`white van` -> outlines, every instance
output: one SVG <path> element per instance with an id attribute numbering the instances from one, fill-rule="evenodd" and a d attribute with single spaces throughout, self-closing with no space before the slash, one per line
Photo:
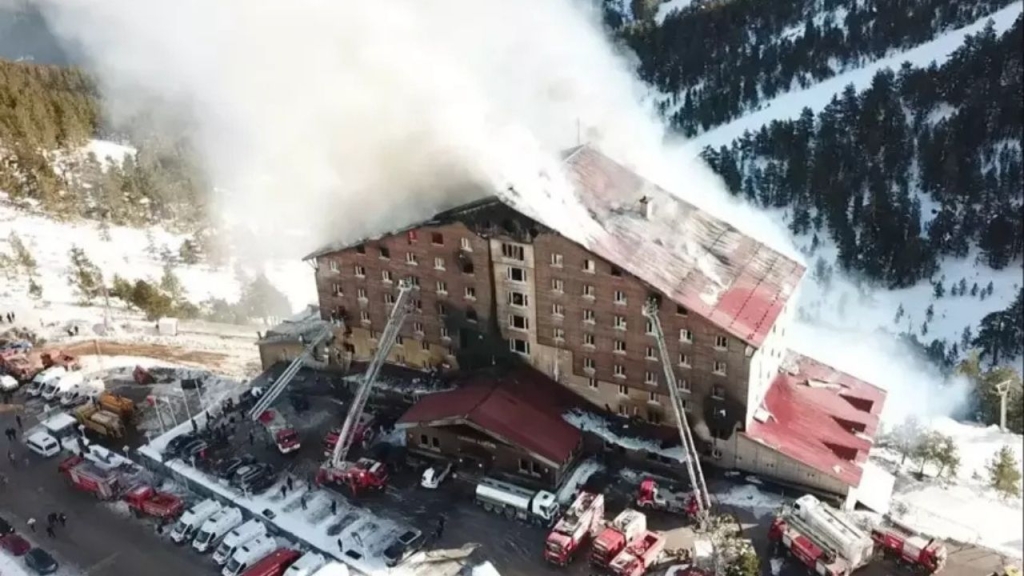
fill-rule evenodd
<path id="1" fill-rule="evenodd" d="M 223 540 L 220 545 L 213 554 L 213 560 L 219 565 L 225 565 L 229 560 L 240 547 L 252 540 L 267 533 L 265 525 L 256 519 L 252 519 L 230 532 Z"/>
<path id="2" fill-rule="evenodd" d="M 322 555 L 315 552 L 307 552 L 302 556 L 284 572 L 284 576 L 311 576 L 320 568 L 326 564 L 326 560 Z"/>
<path id="3" fill-rule="evenodd" d="M 171 532 L 171 540 L 177 544 L 181 544 L 192 539 L 200 527 L 212 516 L 221 510 L 221 505 L 216 501 L 212 499 L 206 499 L 189 509 L 179 518 Z"/>
<path id="4" fill-rule="evenodd" d="M 39 397 L 46 385 L 67 373 L 66 369 L 62 366 L 52 366 L 37 374 L 33 379 L 27 391 L 30 396 Z"/>
<path id="5" fill-rule="evenodd" d="M 66 391 L 71 389 L 75 386 L 83 384 L 84 380 L 83 374 L 79 371 L 73 371 L 63 375 L 46 383 L 41 390 L 40 395 L 44 400 L 49 401 Z"/>
<path id="6" fill-rule="evenodd" d="M 254 539 L 239 548 L 227 563 L 222 571 L 222 576 L 239 576 L 248 568 L 275 551 L 278 547 L 274 538 L 265 534 Z"/>
<path id="7" fill-rule="evenodd" d="M 59 400 L 60 405 L 64 407 L 73 406 L 84 403 L 85 399 L 94 397 L 104 390 L 105 385 L 102 379 L 92 379 L 76 385 L 60 393 Z"/>
<path id="8" fill-rule="evenodd" d="M 242 523 L 242 514 L 236 507 L 227 507 L 222 509 L 207 520 L 202 526 L 192 542 L 193 549 L 201 553 L 205 553 L 217 545 L 229 532 Z"/>
<path id="9" fill-rule="evenodd" d="M 42 430 L 31 435 L 24 440 L 30 450 L 44 457 L 48 458 L 58 454 L 61 450 L 60 445 L 54 437 Z"/>

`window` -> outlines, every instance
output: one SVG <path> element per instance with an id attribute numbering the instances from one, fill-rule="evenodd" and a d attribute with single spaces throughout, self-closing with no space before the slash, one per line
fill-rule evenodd
<path id="1" fill-rule="evenodd" d="M 614 367 L 614 376 L 618 378 L 626 378 L 626 371 L 624 366 L 616 364 Z"/>
<path id="2" fill-rule="evenodd" d="M 713 385 L 711 394 L 712 398 L 720 400 L 725 400 L 725 388 L 720 385 Z"/>
<path id="3" fill-rule="evenodd" d="M 598 381 L 594 378 L 588 378 L 588 387 L 592 389 L 598 389 L 599 385 L 598 386 Z"/>
<path id="4" fill-rule="evenodd" d="M 594 334 L 590 333 L 583 333 L 583 345 L 593 347 L 595 344 L 595 338 Z"/>
<path id="5" fill-rule="evenodd" d="M 427 435 L 421 433 L 419 441 L 420 445 L 425 446 L 429 445 L 429 440 Z"/>
<path id="6" fill-rule="evenodd" d="M 415 276 L 410 276 L 405 279 L 409 286 L 415 289 L 420 289 L 420 281 L 419 277 Z"/>
<path id="7" fill-rule="evenodd" d="M 335 296 L 341 296 L 343 295 L 342 286 L 340 283 L 334 283 L 332 287 L 332 291 Z"/>
<path id="8" fill-rule="evenodd" d="M 628 406 L 623 404 L 619 404 L 617 408 L 618 414 L 622 416 L 628 416 Z"/>
<path id="9" fill-rule="evenodd" d="M 614 318 L 614 325 L 615 329 L 622 330 L 626 330 L 627 324 L 626 317 L 617 315 Z"/>
<path id="10" fill-rule="evenodd" d="M 594 311 L 590 309 L 583 309 L 583 321 L 586 323 L 594 323 L 596 316 Z"/>
<path id="11" fill-rule="evenodd" d="M 455 357 L 454 348 L 450 346 L 445 347 L 445 353 L 447 357 L 453 358 Z"/>
<path id="12" fill-rule="evenodd" d="M 555 292 L 561 293 L 564 292 L 564 281 L 561 279 L 552 279 L 551 284 L 551 289 Z"/>
<path id="13" fill-rule="evenodd" d="M 356 277 L 361 277 L 359 278 L 365 277 L 365 267 L 358 265 L 354 267 L 354 273 Z"/>
<path id="14" fill-rule="evenodd" d="M 447 309 L 444 303 L 438 303 L 436 306 L 436 310 L 438 317 L 442 317 L 446 316 L 447 312 Z"/>
<path id="15" fill-rule="evenodd" d="M 595 289 L 593 285 L 584 284 L 582 290 L 582 296 L 586 298 L 591 298 L 591 299 L 595 297 Z"/>
<path id="16" fill-rule="evenodd" d="M 511 339 L 509 342 L 510 351 L 525 355 L 530 353 L 529 342 L 525 340 L 521 339 Z"/>
<path id="17" fill-rule="evenodd" d="M 438 294 L 444 295 L 448 293 L 447 285 L 445 281 L 436 281 L 436 290 Z"/>
<path id="18" fill-rule="evenodd" d="M 687 379 L 683 378 L 679 378 L 676 385 L 678 390 L 682 392 L 687 393 L 691 392 L 691 384 Z"/>
<path id="19" fill-rule="evenodd" d="M 329 267 L 331 272 L 338 272 L 338 262 L 334 260 L 330 260 L 329 263 Z M 358 265 L 356 268 L 359 269 Z"/>
<path id="20" fill-rule="evenodd" d="M 660 424 L 662 421 L 662 415 L 659 410 L 653 409 L 649 409 L 647 418 L 650 423 L 655 424 Z M 658 402 L 655 400 L 650 402 L 657 404 Z"/>
<path id="21" fill-rule="evenodd" d="M 415 243 L 418 239 L 418 232 L 415 230 L 411 230 L 407 232 L 407 240 L 409 244 L 411 244 Z"/>
<path id="22" fill-rule="evenodd" d="M 680 342 L 689 343 L 693 343 L 693 334 L 690 330 L 683 328 L 685 329 L 680 329 L 679 334 L 679 338 Z"/>
<path id="23" fill-rule="evenodd" d="M 507 295 L 507 300 L 509 305 L 517 307 L 524 307 L 528 306 L 528 296 L 526 293 L 516 292 L 509 292 Z"/>
<path id="24" fill-rule="evenodd" d="M 478 315 L 474 309 L 471 308 L 466 310 L 466 317 L 467 321 L 472 322 L 478 322 Z"/>
<path id="25" fill-rule="evenodd" d="M 509 327 L 514 329 L 521 330 L 528 330 L 529 328 L 528 318 L 524 316 L 518 315 L 509 315 Z"/>
<path id="26" fill-rule="evenodd" d="M 615 340 L 614 343 L 614 352 L 617 353 L 622 354 L 626 353 L 626 345 L 625 341 Z"/>
<path id="27" fill-rule="evenodd" d="M 467 238 L 460 238 L 460 247 L 462 251 L 472 252 L 472 246 L 470 240 Z"/>
<path id="28" fill-rule="evenodd" d="M 476 292 L 475 287 L 468 286 L 465 287 L 464 296 L 466 299 L 475 300 L 476 298 Z"/>
<path id="29" fill-rule="evenodd" d="M 450 339 L 450 334 L 448 328 L 444 327 L 440 327 L 440 336 L 442 340 L 446 340 Z"/>
<path id="30" fill-rule="evenodd" d="M 627 302 L 626 293 L 622 291 L 614 291 L 614 304 L 625 305 Z"/>
<path id="31" fill-rule="evenodd" d="M 396 337 L 395 344 L 397 346 L 404 346 L 404 338 L 400 335 Z"/>
<path id="32" fill-rule="evenodd" d="M 645 371 L 645 384 L 656 385 L 658 381 L 656 373 L 651 371 Z"/>
<path id="33" fill-rule="evenodd" d="M 421 342 L 421 350 L 425 351 L 429 351 L 430 349 L 430 343 L 425 340 Z"/>
<path id="34" fill-rule="evenodd" d="M 624 274 L 623 273 L 621 269 L 615 266 L 612 266 L 610 271 L 611 275 L 616 277 L 620 277 Z"/>
<path id="35" fill-rule="evenodd" d="M 473 261 L 466 261 L 461 264 L 462 274 L 473 275 L 475 271 Z"/>
<path id="36" fill-rule="evenodd" d="M 390 250 L 386 247 L 380 247 L 379 250 L 379 258 L 382 259 L 390 259 Z"/>
<path id="37" fill-rule="evenodd" d="M 596 270 L 596 265 L 594 261 L 590 259 L 585 259 L 583 263 L 583 271 L 590 273 L 594 273 Z"/>
<path id="38" fill-rule="evenodd" d="M 688 355 L 684 353 L 680 353 L 678 357 L 678 366 L 685 368 L 690 368 L 692 367 L 690 359 Z"/>
<path id="39" fill-rule="evenodd" d="M 685 317 L 688 316 L 688 310 L 683 306 L 679 305 L 678 307 L 677 305 L 677 312 L 676 310 L 677 315 Z"/>
<path id="40" fill-rule="evenodd" d="M 559 317 L 564 317 L 564 305 L 555 303 L 557 304 L 552 304 L 552 315 Z"/>
<path id="41" fill-rule="evenodd" d="M 383 282 L 388 283 L 392 283 L 393 281 L 393 276 L 391 271 L 389 270 L 384 270 L 381 272 L 382 280 Z"/>
<path id="42" fill-rule="evenodd" d="M 563 255 L 558 253 L 551 253 L 551 265 L 555 267 L 562 267 L 563 263 Z"/>
<path id="43" fill-rule="evenodd" d="M 361 311 L 360 312 L 360 321 L 363 323 L 367 323 L 371 322 L 370 316 L 368 311 L 364 310 L 363 310 Z"/>
<path id="44" fill-rule="evenodd" d="M 722 375 L 722 376 L 726 375 L 727 371 L 726 363 L 722 361 L 715 361 L 714 364 L 713 372 L 718 375 Z"/>
<path id="45" fill-rule="evenodd" d="M 355 249 L 357 254 L 365 254 L 366 250 L 365 245 L 359 245 L 355 247 Z"/>
<path id="46" fill-rule="evenodd" d="M 560 341 L 564 340 L 565 336 L 565 332 L 563 328 L 557 327 L 553 329 L 553 338 Z"/>
<path id="47" fill-rule="evenodd" d="M 445 262 L 444 258 L 440 257 L 434 257 L 434 269 L 439 270 L 445 270 Z"/>
<path id="48" fill-rule="evenodd" d="M 412 305 L 413 309 L 417 312 L 422 312 L 422 301 L 419 299 L 413 299 L 412 301 Z"/>
<path id="49" fill-rule="evenodd" d="M 523 459 L 519 459 L 518 463 L 519 467 L 519 471 L 527 473 L 530 472 L 530 468 L 529 464 L 530 464 L 527 460 Z"/>
<path id="50" fill-rule="evenodd" d="M 424 330 L 423 329 L 423 324 L 420 322 L 414 322 L 413 325 L 413 331 L 416 333 L 422 334 Z"/>
<path id="51" fill-rule="evenodd" d="M 628 396 L 628 387 L 624 385 L 619 385 L 618 388 L 618 394 L 624 396 Z"/>
<path id="52" fill-rule="evenodd" d="M 366 300 L 367 298 L 367 293 L 365 289 L 364 288 L 360 288 L 358 289 L 357 290 L 357 298 L 360 300 Z"/>
<path id="53" fill-rule="evenodd" d="M 508 267 L 506 275 L 508 280 L 514 282 L 526 282 L 526 270 L 522 268 L 514 267 Z"/>
<path id="54" fill-rule="evenodd" d="M 728 338 L 725 336 L 716 336 L 715 343 L 715 348 L 721 350 L 728 350 Z"/>
<path id="55" fill-rule="evenodd" d="M 418 260 L 416 254 L 409 252 L 406 253 L 406 257 L 405 259 L 407 264 L 413 265 L 417 265 L 418 264 Z"/>
<path id="56" fill-rule="evenodd" d="M 653 335 L 655 334 L 653 322 L 651 320 L 647 320 L 646 322 L 645 333 L 648 335 Z"/>
<path id="57" fill-rule="evenodd" d="M 595 362 L 593 358 L 585 357 L 583 360 L 583 364 L 584 370 L 592 371 L 596 369 L 595 366 Z"/>
<path id="58" fill-rule="evenodd" d="M 525 252 L 524 248 L 525 247 L 507 243 L 502 243 L 502 255 L 506 258 L 519 261 L 525 261 Z"/>
<path id="59" fill-rule="evenodd" d="M 648 402 L 654 403 L 658 403 L 658 396 L 656 392 L 650 392 L 648 396 Z"/>
<path id="60" fill-rule="evenodd" d="M 645 358 L 648 360 L 652 360 L 657 361 L 658 357 L 657 356 L 657 351 L 655 347 L 647 346 L 645 352 Z"/>
<path id="61" fill-rule="evenodd" d="M 384 300 L 385 304 L 390 305 L 394 305 L 395 301 L 395 296 L 392 294 L 384 294 Z"/>
<path id="62" fill-rule="evenodd" d="M 444 239 L 442 233 L 435 232 L 431 234 L 431 238 L 432 244 L 437 245 L 444 245 Z"/>

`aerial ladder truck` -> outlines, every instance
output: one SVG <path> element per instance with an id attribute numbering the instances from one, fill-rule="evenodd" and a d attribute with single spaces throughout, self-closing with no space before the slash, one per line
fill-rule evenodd
<path id="1" fill-rule="evenodd" d="M 312 359 L 317 347 L 327 341 L 332 335 L 331 327 L 324 325 L 315 335 L 300 354 L 292 361 L 277 379 L 260 397 L 249 411 L 248 416 L 254 422 L 259 422 L 264 413 L 280 396 L 305 364 Z"/>
<path id="2" fill-rule="evenodd" d="M 346 458 L 357 437 L 359 429 L 358 425 L 378 374 L 395 344 L 404 321 L 412 309 L 411 295 L 413 288 L 409 283 L 402 281 L 387 323 L 380 337 L 377 349 L 353 397 L 348 412 L 329 459 L 322 465 L 317 474 L 316 481 L 318 485 L 331 483 L 345 485 L 354 496 L 368 489 L 382 490 L 387 486 L 388 474 L 384 464 L 368 458 L 361 458 L 354 462 L 348 462 Z"/>

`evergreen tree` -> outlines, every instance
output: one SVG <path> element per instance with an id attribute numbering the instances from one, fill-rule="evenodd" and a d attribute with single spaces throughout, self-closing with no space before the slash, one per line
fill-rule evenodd
<path id="1" fill-rule="evenodd" d="M 82 249 L 73 245 L 69 252 L 70 266 L 68 271 L 70 284 L 74 287 L 81 303 L 90 304 L 102 294 L 103 286 L 102 274 L 98 267 L 89 260 Z"/>
<path id="2" fill-rule="evenodd" d="M 35 300 L 40 300 L 43 294 L 42 287 L 36 282 L 35 278 L 30 278 L 28 286 L 28 293 L 31 298 Z"/>
<path id="3" fill-rule="evenodd" d="M 1021 489 L 1021 478 L 1020 465 L 1012 449 L 1008 446 L 1002 446 L 988 464 L 987 468 L 989 476 L 989 485 L 1004 498 L 1013 498 L 1019 496 Z"/>
<path id="4" fill-rule="evenodd" d="M 291 306 L 286 296 L 271 284 L 264 274 L 259 274 L 243 288 L 243 292 L 239 302 L 240 311 L 248 318 L 281 318 L 291 314 Z"/>

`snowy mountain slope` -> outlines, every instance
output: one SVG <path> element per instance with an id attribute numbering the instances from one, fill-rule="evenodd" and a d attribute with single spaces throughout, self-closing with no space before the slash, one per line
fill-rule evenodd
<path id="1" fill-rule="evenodd" d="M 789 92 L 762 104 L 759 110 L 729 123 L 712 129 L 690 140 L 690 144 L 696 149 L 727 145 L 747 131 L 755 131 L 774 120 L 798 118 L 804 108 L 809 108 L 815 112 L 822 110 L 835 95 L 841 94 L 847 85 L 852 84 L 859 90 L 867 87 L 876 73 L 881 70 L 887 68 L 897 71 L 905 61 L 915 66 L 926 66 L 933 62 L 940 64 L 962 45 L 966 37 L 982 31 L 991 18 L 997 35 L 1009 28 L 1021 13 L 1024 3 L 1016 2 L 967 26 L 951 31 L 912 49 L 868 64 L 864 67 L 849 71 L 819 83 L 807 89 Z"/>

